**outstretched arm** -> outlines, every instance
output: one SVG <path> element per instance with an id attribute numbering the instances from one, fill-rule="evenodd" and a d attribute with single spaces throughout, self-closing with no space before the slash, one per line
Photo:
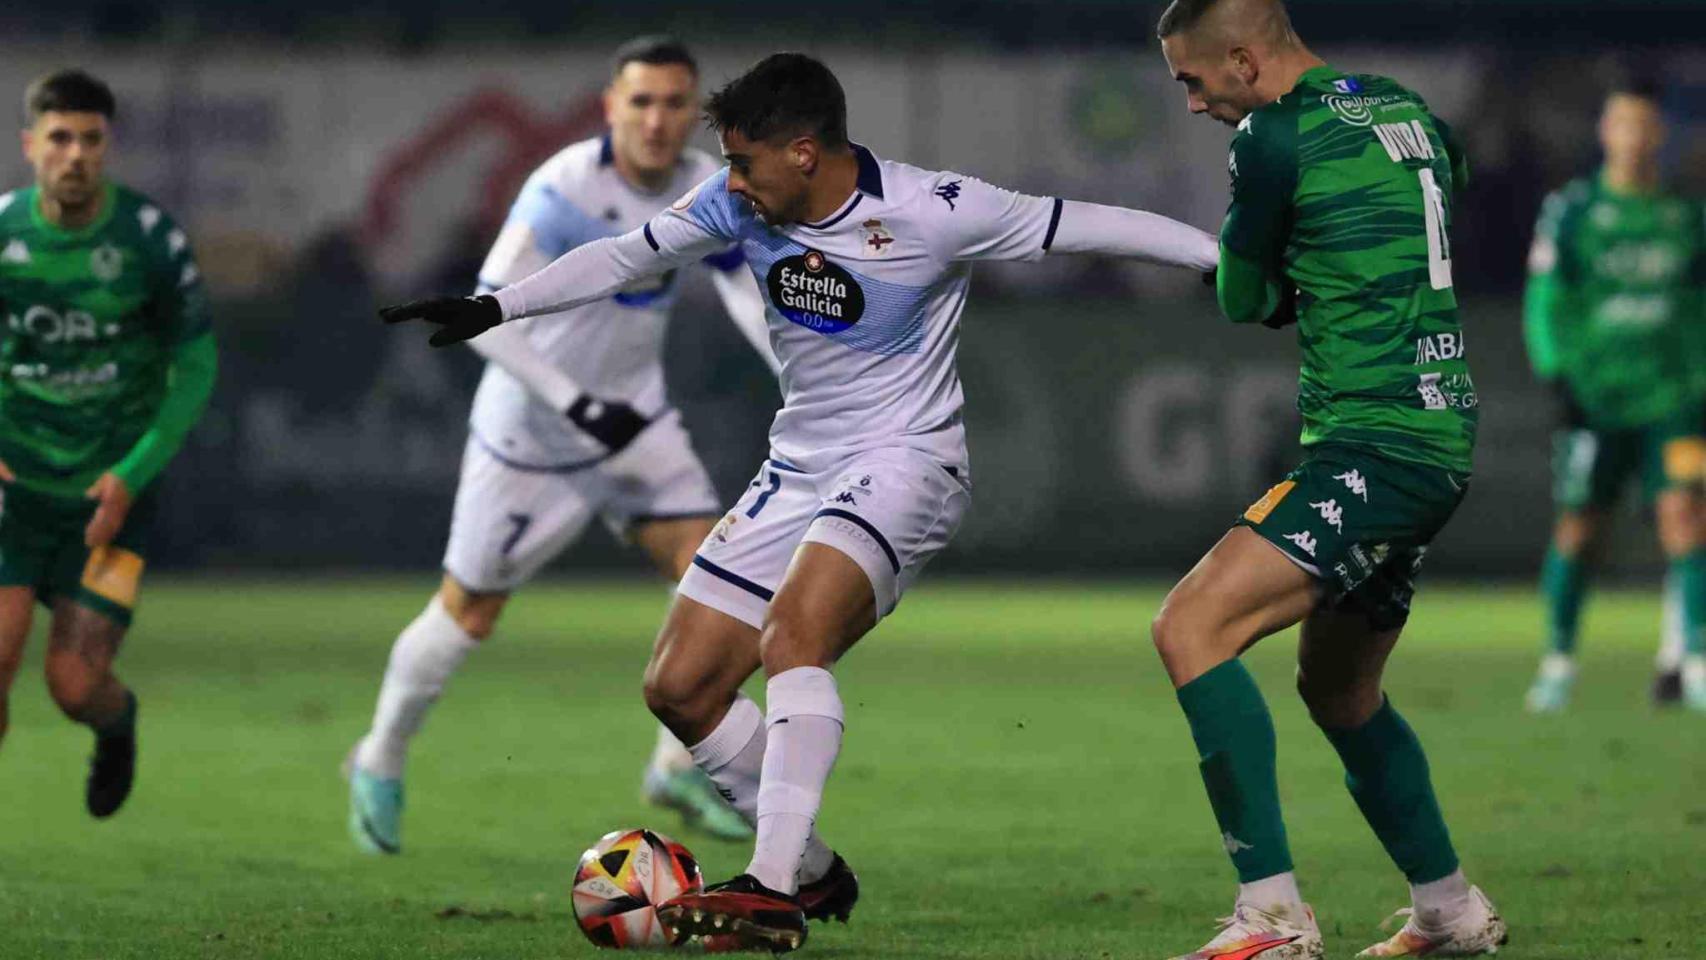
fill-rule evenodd
<path id="1" fill-rule="evenodd" d="M 429 340 L 435 347 L 470 339 L 501 323 L 530 316 L 559 312 L 609 296 L 635 280 L 660 274 L 719 250 L 738 238 L 743 214 L 726 189 L 726 172 L 719 172 L 642 228 L 619 237 L 598 239 L 568 251 L 541 269 L 489 295 L 423 300 L 381 309 L 380 314 L 387 324 L 419 319 L 442 327 Z"/>
<path id="2" fill-rule="evenodd" d="M 1064 202 L 1050 253 L 1095 253 L 1206 271 L 1215 268 L 1219 254 L 1214 236 L 1197 228 L 1161 215 L 1139 210 L 1069 200 Z"/>

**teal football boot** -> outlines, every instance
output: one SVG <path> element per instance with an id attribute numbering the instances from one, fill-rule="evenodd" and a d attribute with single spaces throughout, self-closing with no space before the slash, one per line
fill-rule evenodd
<path id="1" fill-rule="evenodd" d="M 400 828 L 403 805 L 403 785 L 401 779 L 380 777 L 370 773 L 351 762 L 346 767 L 350 791 L 349 832 L 357 847 L 366 852 L 376 854 L 397 854 L 401 852 Z"/>
<path id="2" fill-rule="evenodd" d="M 643 780 L 642 795 L 644 800 L 652 805 L 677 811 L 687 826 L 701 830 L 719 839 L 733 841 L 747 840 L 753 837 L 753 830 L 719 793 L 714 782 L 696 766 L 666 771 L 649 766 Z"/>

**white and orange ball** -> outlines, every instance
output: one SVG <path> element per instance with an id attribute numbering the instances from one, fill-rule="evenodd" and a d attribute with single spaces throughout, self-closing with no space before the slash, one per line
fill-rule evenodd
<path id="1" fill-rule="evenodd" d="M 699 892 L 704 886 L 696 859 L 684 846 L 668 837 L 645 829 L 611 831 L 583 854 L 576 871 L 572 893 L 573 910 L 580 928 L 595 945 L 615 949 L 653 948 L 670 944 L 670 935 L 658 918 L 656 907 L 682 894 Z"/>

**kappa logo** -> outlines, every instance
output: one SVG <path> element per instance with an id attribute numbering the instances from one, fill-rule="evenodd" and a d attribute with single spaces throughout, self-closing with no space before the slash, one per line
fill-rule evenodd
<path id="1" fill-rule="evenodd" d="M 955 180 L 944 184 L 935 190 L 934 194 L 947 203 L 951 211 L 957 209 L 955 202 L 961 194 L 961 188 L 962 180 Z"/>
<path id="2" fill-rule="evenodd" d="M 1318 511 L 1323 520 L 1330 524 L 1336 532 L 1343 533 L 1342 519 L 1343 515 L 1343 509 L 1337 505 L 1335 498 L 1318 502 L 1311 502 L 1310 506 Z"/>
<path id="3" fill-rule="evenodd" d="M 1355 468 L 1346 472 L 1335 475 L 1333 479 L 1342 481 L 1351 493 L 1359 497 L 1366 503 L 1368 502 L 1368 487 L 1366 481 Z"/>
<path id="4" fill-rule="evenodd" d="M 1312 558 L 1316 556 L 1318 541 L 1308 530 L 1295 533 L 1285 535 L 1283 538 L 1291 542 Z"/>
<path id="5" fill-rule="evenodd" d="M 21 239 L 12 239 L 0 254 L 0 262 L 16 264 L 27 264 L 31 262 L 31 256 L 27 246 Z"/>
<path id="6" fill-rule="evenodd" d="M 1253 845 L 1243 842 L 1228 831 L 1223 833 L 1222 838 L 1223 847 L 1229 855 L 1234 855 L 1240 852 L 1254 849 Z"/>

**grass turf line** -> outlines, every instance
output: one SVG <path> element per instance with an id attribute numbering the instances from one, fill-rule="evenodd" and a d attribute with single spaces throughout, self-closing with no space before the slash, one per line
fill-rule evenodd
<path id="1" fill-rule="evenodd" d="M 688 842 L 714 881 L 742 868 L 749 850 L 689 833 L 637 800 L 638 778 L 655 730 L 639 699 L 639 672 L 666 600 L 651 584 L 544 584 L 519 594 L 489 648 L 475 652 L 428 722 L 412 758 L 403 858 L 359 856 L 344 835 L 345 791 L 337 765 L 367 721 L 391 639 L 425 601 L 432 579 L 401 581 L 151 583 L 119 668 L 143 697 L 138 793 L 112 822 L 90 822 L 80 799 L 89 735 L 58 717 L 40 681 L 41 625 L 13 692 L 11 732 L 0 752 L 0 958 L 551 958 L 595 955 L 572 925 L 566 887 L 578 852 L 611 828 L 649 824 Z M 839 669 L 849 728 L 820 826 L 860 873 L 866 892 L 850 927 L 815 927 L 806 954 L 839 958 L 1152 958 L 1194 949 L 1228 910 L 1234 877 L 1219 848 L 1185 724 L 1146 636 L 1161 591 L 1152 586 L 927 583 Z M 1563 717 L 1527 718 L 1519 704 L 1538 652 L 1539 606 L 1530 592 L 1443 588 L 1426 588 L 1390 671 L 1389 691 L 1427 745 L 1443 805 L 1470 875 L 1498 902 L 1514 930 L 1507 956 L 1553 960 L 1691 956 L 1706 925 L 1706 717 L 1652 711 L 1644 701 L 1659 610 L 1651 594 L 1601 594 L 1589 611 L 1577 701 Z M 1248 657 L 1277 717 L 1283 799 L 1304 891 L 1320 915 L 1330 956 L 1347 956 L 1381 936 L 1376 924 L 1408 897 L 1342 786 L 1336 759 L 1291 692 L 1292 637 L 1269 639 Z"/>

